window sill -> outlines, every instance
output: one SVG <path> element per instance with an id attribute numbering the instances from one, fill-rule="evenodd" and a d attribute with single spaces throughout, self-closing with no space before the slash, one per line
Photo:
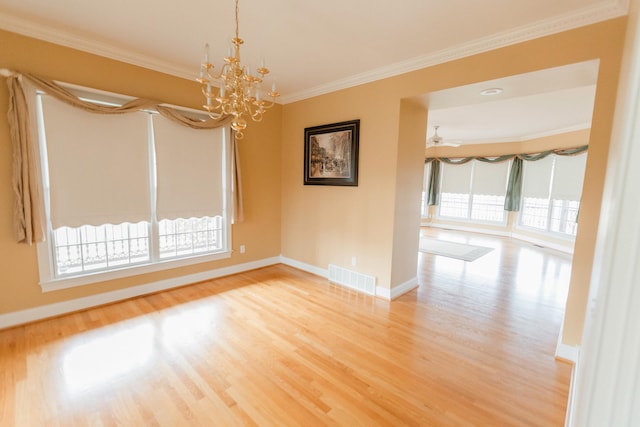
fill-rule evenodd
<path id="1" fill-rule="evenodd" d="M 231 257 L 231 251 L 227 251 L 213 254 L 198 255 L 186 258 L 162 261 L 133 266 L 115 270 L 97 272 L 84 274 L 80 276 L 54 278 L 42 280 L 39 283 L 43 293 L 49 292 L 118 279 L 175 268 L 229 258 Z"/>

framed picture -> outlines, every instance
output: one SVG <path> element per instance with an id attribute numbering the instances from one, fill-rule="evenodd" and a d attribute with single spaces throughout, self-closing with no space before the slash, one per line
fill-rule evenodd
<path id="1" fill-rule="evenodd" d="M 304 157 L 304 185 L 358 186 L 358 166 L 359 132 L 360 119 L 332 124 L 305 128 Z"/>

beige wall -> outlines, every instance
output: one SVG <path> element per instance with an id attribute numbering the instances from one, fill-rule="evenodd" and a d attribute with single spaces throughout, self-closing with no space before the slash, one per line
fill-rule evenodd
<path id="1" fill-rule="evenodd" d="M 398 134 L 398 151 L 396 165 L 396 188 L 394 222 L 391 282 L 394 285 L 402 285 L 416 278 L 419 235 L 416 231 L 416 225 L 420 223 L 420 216 L 421 198 L 414 196 L 421 193 L 423 180 L 423 154 L 426 138 L 427 109 L 409 100 L 401 100 L 400 127 Z"/>
<path id="2" fill-rule="evenodd" d="M 333 263 L 349 268 L 351 257 L 356 256 L 360 261 L 354 269 L 377 277 L 379 285 L 391 288 L 400 284 L 392 280 L 394 246 L 414 245 L 406 236 L 394 239 L 395 225 L 393 202 L 401 190 L 395 178 L 399 168 L 416 168 L 415 162 L 396 163 L 399 140 L 400 106 L 401 100 L 434 91 L 599 58 L 600 64 L 583 197 L 571 283 L 565 319 L 563 342 L 568 345 L 579 344 L 583 324 L 607 157 L 626 18 L 620 18 L 458 60 L 284 106 L 282 134 L 283 159 L 282 184 L 283 193 L 282 216 L 283 220 L 282 251 L 284 255 L 321 268 Z M 361 118 L 360 161 L 360 182 L 357 188 L 302 186 L 303 131 L 304 127 Z"/>
<path id="3" fill-rule="evenodd" d="M 280 170 L 281 166 L 280 139 L 281 106 L 269 112 L 263 122 L 249 128 L 240 144 L 245 200 L 245 222 L 233 227 L 233 246 L 236 250 L 243 243 L 247 250 L 245 254 L 234 253 L 230 259 L 206 263 L 43 294 L 38 284 L 38 272 L 35 246 L 16 244 L 12 232 L 12 211 L 14 199 L 11 183 L 12 152 L 6 115 L 8 107 L 8 95 L 5 81 L 1 79 L 0 92 L 0 314 L 11 312 L 185 275 L 197 273 L 222 267 L 280 255 Z M 164 102 L 196 108 L 202 103 L 199 87 L 193 82 L 140 68 L 10 33 L 0 31 L 0 68 L 31 73 L 57 80 L 123 94 L 157 99 Z"/>
<path id="4" fill-rule="evenodd" d="M 282 216 L 283 222 L 282 255 L 326 270 L 331 263 L 377 277 L 378 285 L 389 287 L 393 242 L 393 227 L 396 174 L 397 148 L 400 102 L 395 93 L 383 87 L 383 92 L 372 92 L 368 86 L 360 86 L 335 93 L 284 106 L 282 140 L 283 166 L 282 173 L 283 193 Z M 303 186 L 303 150 L 304 128 L 319 125 L 343 121 L 360 118 L 359 175 L 359 186 L 352 187 Z M 351 259 L 355 256 L 358 264 L 351 268 Z"/>

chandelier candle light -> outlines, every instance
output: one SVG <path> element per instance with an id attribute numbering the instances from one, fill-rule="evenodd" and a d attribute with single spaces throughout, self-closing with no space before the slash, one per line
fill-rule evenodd
<path id="1" fill-rule="evenodd" d="M 222 115 L 233 115 L 231 126 L 238 140 L 243 138 L 243 131 L 247 126 L 246 116 L 257 122 L 261 120 L 264 112 L 275 104 L 275 100 L 279 95 L 274 81 L 270 92 L 265 92 L 262 86 L 264 78 L 270 71 L 263 64 L 256 70 L 257 74 L 252 74 L 249 67 L 241 65 L 240 46 L 245 42 L 239 37 L 238 0 L 235 0 L 235 36 L 232 40 L 233 52 L 229 51 L 228 56 L 224 58 L 224 63 L 219 71 L 216 71 L 214 65 L 209 62 L 209 44 L 205 45 L 204 59 L 200 68 L 200 75 L 197 80 L 202 86 L 202 92 L 206 100 L 204 107 L 213 119 Z M 264 99 L 266 95 L 270 99 Z"/>

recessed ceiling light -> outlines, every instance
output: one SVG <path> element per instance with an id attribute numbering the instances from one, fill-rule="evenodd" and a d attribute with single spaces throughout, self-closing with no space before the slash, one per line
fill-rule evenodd
<path id="1" fill-rule="evenodd" d="M 503 92 L 503 89 L 501 88 L 487 88 L 489 89 L 482 90 L 480 93 L 481 95 L 486 96 L 490 96 L 499 94 Z"/>

